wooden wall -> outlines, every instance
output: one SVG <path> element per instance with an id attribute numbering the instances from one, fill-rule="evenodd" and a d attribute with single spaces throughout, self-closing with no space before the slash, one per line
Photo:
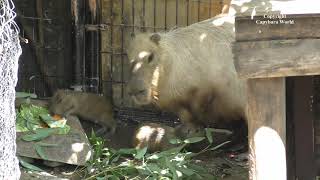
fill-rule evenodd
<path id="1" fill-rule="evenodd" d="M 133 107 L 133 105 L 125 90 L 126 83 L 129 77 L 128 65 L 125 52 L 128 44 L 131 38 L 131 34 L 143 31 L 151 32 L 164 31 L 176 27 L 183 27 L 199 21 L 207 19 L 220 13 L 223 6 L 223 0 L 101 0 L 102 14 L 101 23 L 105 25 L 105 29 L 101 31 L 101 47 L 102 69 L 103 93 L 108 96 L 112 96 L 113 98 L 114 105 L 118 106 Z"/>

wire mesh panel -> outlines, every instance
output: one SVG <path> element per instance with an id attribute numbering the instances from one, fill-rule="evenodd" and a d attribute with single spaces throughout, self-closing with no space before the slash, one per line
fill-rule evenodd
<path id="1" fill-rule="evenodd" d="M 21 31 L 20 36 L 25 39 L 25 43 L 21 43 L 23 52 L 19 62 L 19 81 L 17 87 L 18 91 L 34 92 L 41 97 L 49 96 L 57 88 L 67 87 L 72 82 L 72 67 L 71 34 L 70 2 L 62 0 L 15 0 L 16 7 L 18 16 L 17 20 Z"/>
<path id="2" fill-rule="evenodd" d="M 60 0 L 16 0 L 19 25 L 22 29 L 21 36 L 29 41 L 26 45 L 22 42 L 23 52 L 20 63 L 18 91 L 34 92 L 41 97 L 50 96 L 58 88 L 79 87 L 83 90 L 98 93 L 111 97 L 115 106 L 119 111 L 121 117 L 125 117 L 125 112 L 134 116 L 136 108 L 126 91 L 126 83 L 129 78 L 129 65 L 127 60 L 126 49 L 134 34 L 142 32 L 152 32 L 167 31 L 174 28 L 187 26 L 193 23 L 212 17 L 221 12 L 223 0 L 74 0 L 70 1 Z M 156 119 L 150 112 L 146 117 Z M 152 107 L 143 108 L 154 110 Z"/>

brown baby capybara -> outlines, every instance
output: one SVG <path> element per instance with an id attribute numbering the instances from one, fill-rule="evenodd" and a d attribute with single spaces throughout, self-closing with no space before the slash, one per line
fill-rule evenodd
<path id="1" fill-rule="evenodd" d="M 139 149 L 143 149 L 141 148 L 147 147 L 148 152 L 155 152 L 168 150 L 175 147 L 182 145 L 180 144 L 174 144 L 170 143 L 170 140 L 178 139 L 183 141 L 190 138 L 199 137 L 207 137 L 204 129 L 197 132 L 193 134 L 181 134 L 180 128 L 168 126 L 163 124 L 149 122 L 147 123 L 143 123 L 138 126 L 135 130 L 133 137 L 132 143 L 134 148 Z M 212 133 L 213 139 L 211 146 L 213 147 L 225 142 L 230 138 L 231 132 L 226 130 L 212 129 Z M 195 152 L 201 151 L 210 144 L 207 139 L 205 139 L 196 143 L 188 144 L 185 148 L 190 151 Z"/>
<path id="2" fill-rule="evenodd" d="M 234 17 L 222 15 L 182 28 L 178 28 L 165 33 L 144 33 L 136 35 L 132 40 L 127 51 L 129 60 L 131 64 L 131 75 L 128 84 L 128 92 L 136 104 L 141 105 L 154 104 L 163 110 L 172 112 L 177 114 L 184 125 L 182 129 L 188 133 L 204 126 L 209 126 L 221 128 L 219 125 L 225 122 L 232 122 L 245 120 L 245 104 L 246 100 L 245 85 L 245 81 L 239 79 L 235 70 L 232 51 L 232 44 L 234 41 Z"/>
<path id="3" fill-rule="evenodd" d="M 149 152 L 163 151 L 175 147 L 175 145 L 170 143 L 170 139 L 176 139 L 175 133 L 175 129 L 172 127 L 160 124 L 154 123 L 142 123 L 136 130 L 133 137 L 133 146 L 137 149 L 143 149 L 141 148 L 147 147 Z"/>
<path id="4" fill-rule="evenodd" d="M 78 116 L 81 120 L 85 120 L 93 122 L 103 126 L 103 131 L 107 131 L 108 134 L 114 134 L 116 127 L 116 122 L 113 116 L 113 111 L 111 103 L 106 99 L 106 97 L 91 93 L 80 92 L 68 90 L 57 90 L 51 99 L 49 105 L 49 111 L 53 114 L 61 115 L 65 117 L 71 115 Z"/>

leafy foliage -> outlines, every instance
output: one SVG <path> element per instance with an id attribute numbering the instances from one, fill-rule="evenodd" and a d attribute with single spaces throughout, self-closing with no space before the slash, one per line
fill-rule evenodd
<path id="1" fill-rule="evenodd" d="M 36 98 L 36 95 L 22 92 L 16 94 L 16 98 L 25 98 L 25 102 L 16 110 L 16 128 L 17 132 L 22 132 L 27 133 L 21 137 L 22 140 L 27 141 L 40 141 L 49 136 L 53 134 L 67 134 L 70 130 L 70 126 L 67 125 L 65 119 L 59 120 L 55 120 L 49 113 L 48 109 L 38 106 L 31 104 L 29 98 Z M 44 148 L 48 148 L 57 146 L 59 145 L 53 144 L 49 144 L 41 142 L 36 142 L 33 147 L 38 154 L 42 159 L 48 159 L 46 154 Z M 20 164 L 24 167 L 31 170 L 36 171 L 43 171 L 43 170 L 29 163 L 19 159 Z"/>
<path id="2" fill-rule="evenodd" d="M 179 179 L 194 180 L 201 179 L 210 180 L 214 180 L 217 178 L 212 175 L 204 168 L 192 163 L 192 157 L 204 152 L 217 149 L 227 143 L 227 142 L 215 147 L 210 144 L 208 147 L 197 153 L 188 152 L 185 148 L 188 144 L 196 143 L 207 139 L 211 144 L 212 138 L 211 131 L 207 130 L 206 137 L 195 137 L 183 140 L 173 139 L 169 142 L 178 146 L 165 151 L 152 153 L 147 153 L 147 148 L 139 149 L 132 149 L 134 148 L 116 150 L 108 148 L 104 148 L 104 140 L 101 138 L 96 136 L 93 131 L 89 139 L 93 147 L 93 157 L 87 164 L 86 168 L 82 169 L 81 171 L 85 172 L 85 176 L 86 180 L 97 179 L 95 180 L 110 179 L 118 180 L 123 179 L 128 179 L 141 180 L 139 179 L 156 180 L 160 179 L 163 180 L 175 180 Z"/>

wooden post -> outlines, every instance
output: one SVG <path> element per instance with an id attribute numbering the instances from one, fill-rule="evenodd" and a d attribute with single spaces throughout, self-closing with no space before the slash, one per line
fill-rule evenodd
<path id="1" fill-rule="evenodd" d="M 249 79 L 247 84 L 248 100 L 247 108 L 249 136 L 250 160 L 250 180 L 286 180 L 286 158 L 285 141 L 286 137 L 285 102 L 285 78 L 270 78 L 268 79 Z"/>

